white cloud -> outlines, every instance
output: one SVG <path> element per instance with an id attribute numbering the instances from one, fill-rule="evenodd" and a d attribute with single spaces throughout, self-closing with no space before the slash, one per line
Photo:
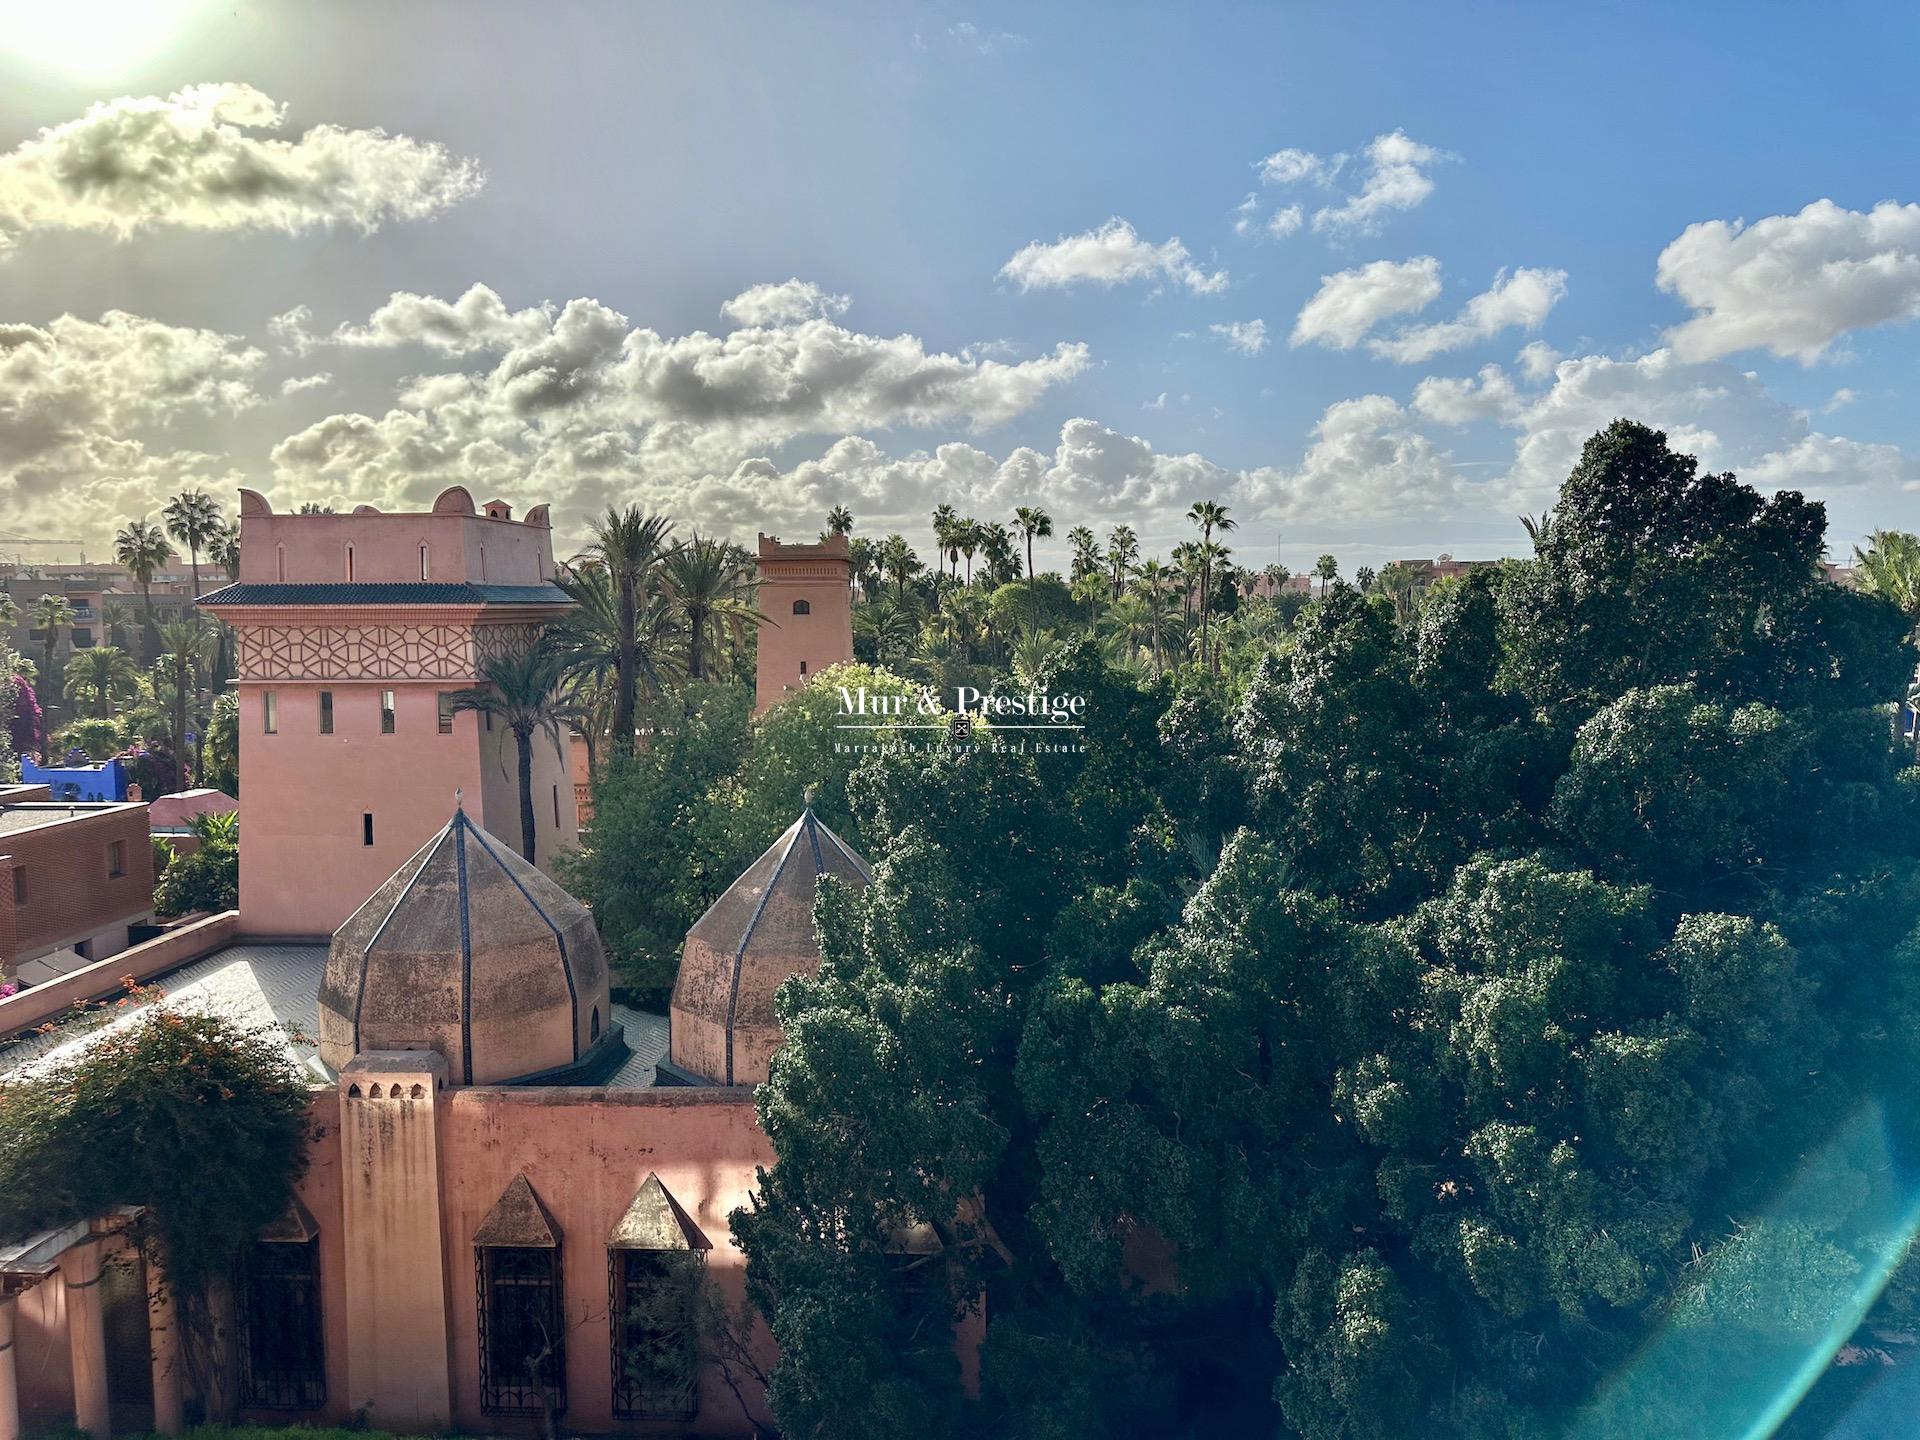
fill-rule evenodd
<path id="1" fill-rule="evenodd" d="M 1168 392 L 1162 391 L 1152 400 L 1143 403 L 1141 408 L 1147 410 L 1163 410 L 1167 407 Z"/>
<path id="2" fill-rule="evenodd" d="M 1256 165 L 1261 179 L 1265 184 L 1290 185 L 1306 182 L 1322 185 L 1330 184 L 1345 164 L 1347 157 L 1341 154 L 1326 158 L 1302 149 L 1285 148 L 1268 155 Z"/>
<path id="3" fill-rule="evenodd" d="M 1429 421 L 1450 426 L 1459 426 L 1486 419 L 1510 420 L 1520 412 L 1522 401 L 1513 383 L 1500 366 L 1488 363 L 1475 377 L 1461 378 L 1427 377 L 1416 387 L 1411 405 L 1414 412 Z"/>
<path id="4" fill-rule="evenodd" d="M 1424 202 L 1435 188 L 1427 169 L 1435 163 L 1451 158 L 1446 152 L 1415 141 L 1399 130 L 1375 137 L 1365 150 L 1366 167 L 1360 189 L 1338 205 L 1323 207 L 1314 213 L 1312 222 L 1315 230 L 1346 237 L 1377 233 L 1382 221 L 1392 212 L 1410 210 Z"/>
<path id="5" fill-rule="evenodd" d="M 1090 363 L 1085 345 L 1063 344 L 1050 353 L 1018 363 L 928 350 L 916 336 L 867 336 L 820 317 L 740 328 L 724 335 L 663 336 L 590 299 L 575 299 L 559 309 L 541 308 L 544 331 L 507 348 L 490 369 L 419 376 L 405 383 L 385 415 L 335 414 L 281 441 L 271 452 L 277 474 L 289 485 L 387 504 L 421 500 L 455 479 L 497 486 L 537 485 L 549 501 L 576 514 L 596 508 L 642 476 L 663 495 L 682 494 L 692 478 L 730 468 L 755 447 L 783 445 L 799 437 L 902 426 L 988 428 L 1030 410 L 1048 390 L 1079 375 Z"/>
<path id="6" fill-rule="evenodd" d="M 1294 204 L 1277 210 L 1269 218 L 1265 228 L 1268 234 L 1275 238 L 1285 238 L 1299 231 L 1304 223 L 1304 213 L 1300 205 Z"/>
<path id="7" fill-rule="evenodd" d="M 1293 469 L 1262 468 L 1242 475 L 1235 496 L 1260 515 L 1287 523 L 1384 523 L 1406 520 L 1456 519 L 1475 508 L 1475 493 L 1487 489 L 1463 480 L 1447 452 L 1436 445 L 1390 397 L 1374 394 L 1341 401 L 1327 407 L 1314 428 L 1312 441 L 1300 465 Z"/>
<path id="8" fill-rule="evenodd" d="M 102 536 L 127 519 L 156 509 L 162 497 L 188 483 L 212 484 L 216 458 L 177 444 L 173 431 L 183 421 L 236 414 L 262 402 L 255 383 L 265 355 L 232 334 L 169 325 L 116 310 L 93 322 L 65 314 L 45 326 L 0 323 L 0 496 L 12 526 L 59 535 Z"/>
<path id="9" fill-rule="evenodd" d="M 1395 315 L 1418 311 L 1436 299 L 1441 292 L 1440 263 L 1429 255 L 1401 262 L 1379 261 L 1322 277 L 1320 288 L 1301 310 L 1289 341 L 1294 346 L 1314 342 L 1338 349 L 1349 349 L 1359 343 L 1375 325 Z"/>
<path id="10" fill-rule="evenodd" d="M 1830 414 L 1853 403 L 1859 398 L 1856 391 L 1848 387 L 1840 387 L 1835 390 L 1822 408 L 1822 414 Z"/>
<path id="11" fill-rule="evenodd" d="M 1023 291 L 1039 288 L 1063 288 L 1083 281 L 1110 287 L 1139 280 L 1156 280 L 1174 283 L 1200 295 L 1223 291 L 1229 280 L 1225 270 L 1208 271 L 1198 266 L 1177 236 L 1157 246 L 1142 239 L 1128 222 L 1115 216 L 1097 229 L 1048 243 L 1035 241 L 1022 248 L 1001 269 L 1000 276 L 1014 281 Z"/>
<path id="12" fill-rule="evenodd" d="M 1018 33 L 986 31 L 969 21 L 961 21 L 947 29 L 948 39 L 962 48 L 984 57 L 989 57 L 1008 50 L 1022 48 L 1029 43 L 1027 37 Z"/>
<path id="13" fill-rule="evenodd" d="M 1369 347 L 1375 354 L 1403 363 L 1417 363 L 1488 338 L 1510 328 L 1536 329 L 1566 292 L 1566 271 L 1523 268 L 1497 273 L 1490 289 L 1470 299 L 1454 320 L 1404 329 L 1391 338 L 1370 340 Z"/>
<path id="14" fill-rule="evenodd" d="M 1708 360 L 1753 348 L 1811 363 L 1846 332 L 1920 317 L 1920 204 L 1879 203 L 1869 212 L 1849 211 L 1823 198 L 1793 215 L 1770 216 L 1754 223 L 1718 220 L 1691 225 L 1662 251 L 1655 270 L 1658 284 L 1697 313 L 1667 333 L 1671 348 L 1683 360 Z"/>
<path id="15" fill-rule="evenodd" d="M 1245 235 L 1251 233 L 1256 224 L 1260 202 L 1257 192 L 1249 192 L 1240 204 L 1235 207 L 1233 227 L 1236 234 Z"/>
<path id="16" fill-rule="evenodd" d="M 1544 341 L 1533 341 L 1523 347 L 1515 358 L 1528 380 L 1538 381 L 1543 380 L 1553 373 L 1561 358 L 1560 352 Z"/>
<path id="17" fill-rule="evenodd" d="M 1229 348 L 1249 356 L 1255 356 L 1263 352 L 1269 344 L 1267 327 L 1263 319 L 1256 318 L 1249 321 L 1210 325 L 1211 332 L 1222 337 Z"/>
<path id="18" fill-rule="evenodd" d="M 398 291 L 373 312 L 365 326 L 341 325 L 326 339 L 332 344 L 378 348 L 420 346 L 450 355 L 461 356 L 509 349 L 518 344 L 532 343 L 551 329 L 554 318 L 550 305 L 510 311 L 495 290 L 477 283 L 455 300 Z"/>
<path id="19" fill-rule="evenodd" d="M 474 162 L 453 157 L 443 146 L 375 129 L 353 130 L 320 124 L 291 141 L 271 136 L 285 124 L 286 109 L 246 83 L 196 85 L 165 97 L 125 97 L 93 104 L 80 118 L 47 129 L 0 157 L 0 255 L 23 233 L 36 230 L 90 230 L 125 238 L 150 227 L 171 226 L 200 231 L 275 230 L 291 234 L 342 224 L 370 232 L 388 220 L 428 218 L 478 191 L 484 179 Z"/>
<path id="20" fill-rule="evenodd" d="M 280 386 L 280 393 L 282 397 L 328 388 L 333 382 L 333 376 L 327 372 L 319 372 L 313 374 L 285 379 Z"/>
<path id="21" fill-rule="evenodd" d="M 756 284 L 719 307 L 722 317 L 744 327 L 777 326 L 814 318 L 835 318 L 850 308 L 851 296 L 831 293 L 814 283 L 792 278 L 785 282 Z"/>

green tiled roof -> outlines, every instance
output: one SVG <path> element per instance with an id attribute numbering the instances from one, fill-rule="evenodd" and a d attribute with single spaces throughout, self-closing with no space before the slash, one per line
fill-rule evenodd
<path id="1" fill-rule="evenodd" d="M 336 583 L 234 583 L 201 596 L 198 602 L 201 606 L 344 605 L 446 605 L 571 603 L 566 593 L 554 584 L 508 585 L 432 582 L 363 583 L 340 582 Z"/>

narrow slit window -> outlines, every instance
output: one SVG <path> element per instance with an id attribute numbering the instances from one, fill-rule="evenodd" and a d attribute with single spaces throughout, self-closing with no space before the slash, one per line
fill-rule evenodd
<path id="1" fill-rule="evenodd" d="M 263 734 L 276 734 L 278 729 L 277 718 L 277 696 L 275 691 L 269 690 L 263 692 Z"/>
<path id="2" fill-rule="evenodd" d="M 557 784 L 552 788 L 553 822 L 557 829 L 561 824 L 559 788 Z"/>
<path id="3" fill-rule="evenodd" d="M 345 579 L 350 583 L 355 579 L 355 562 L 354 547 L 350 544 L 345 547 L 344 556 Z"/>
<path id="4" fill-rule="evenodd" d="M 453 692 L 440 692 L 438 696 L 438 733 L 445 735 L 454 733 L 455 699 Z"/>
<path id="5" fill-rule="evenodd" d="M 371 847 L 374 843 L 374 815 L 370 812 L 365 812 L 362 817 L 362 825 L 363 847 Z"/>
<path id="6" fill-rule="evenodd" d="M 126 845 L 124 840 L 116 840 L 109 843 L 107 849 L 108 878 L 120 878 L 126 876 Z"/>
<path id="7" fill-rule="evenodd" d="M 396 730 L 396 707 L 395 692 L 391 690 L 383 690 L 380 697 L 381 711 L 381 734 L 393 734 Z"/>
<path id="8" fill-rule="evenodd" d="M 429 579 L 429 547 L 424 543 L 419 546 L 419 578 L 423 583 Z"/>
<path id="9" fill-rule="evenodd" d="M 319 734 L 334 734 L 334 704 L 332 691 L 323 690 L 318 693 L 319 717 Z"/>

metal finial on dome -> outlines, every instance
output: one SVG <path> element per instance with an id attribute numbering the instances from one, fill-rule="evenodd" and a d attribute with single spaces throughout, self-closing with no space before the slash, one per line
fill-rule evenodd
<path id="1" fill-rule="evenodd" d="M 817 783 L 809 783 L 803 791 L 803 802 L 806 808 L 811 809 L 815 804 L 819 788 Z"/>
<path id="2" fill-rule="evenodd" d="M 463 794 L 463 789 L 456 787 L 454 799 L 455 799 L 456 812 L 464 813 Z"/>

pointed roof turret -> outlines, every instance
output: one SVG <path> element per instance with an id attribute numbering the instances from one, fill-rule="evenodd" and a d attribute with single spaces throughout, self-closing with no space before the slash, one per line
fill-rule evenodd
<path id="1" fill-rule="evenodd" d="M 817 818 L 811 806 L 715 901 L 688 932 L 671 1003 L 671 1062 L 678 1069 L 716 1084 L 754 1084 L 767 1079 L 768 1062 L 781 1037 L 772 1006 L 774 992 L 790 975 L 816 973 L 820 957 L 814 936 L 812 913 L 820 876 L 832 875 L 859 889 L 871 882 L 869 865 Z"/>
<path id="2" fill-rule="evenodd" d="M 452 819 L 347 919 L 333 937 L 319 995 L 320 1057 L 337 1071 L 361 1051 L 433 1049 L 445 1059 L 455 1084 L 497 1084 L 537 1077 L 554 1083 L 591 1079 L 622 1056 L 625 1044 L 611 1018 L 608 966 L 590 912 L 549 877 L 474 823 L 457 802 Z"/>

